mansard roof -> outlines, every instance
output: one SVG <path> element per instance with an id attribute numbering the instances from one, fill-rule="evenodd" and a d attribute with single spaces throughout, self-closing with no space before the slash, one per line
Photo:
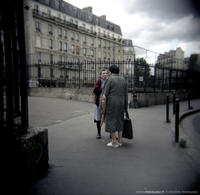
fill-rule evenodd
<path id="1" fill-rule="evenodd" d="M 120 26 L 108 21 L 101 17 L 95 15 L 91 13 L 85 11 L 66 2 L 62 0 L 34 0 L 32 1 L 38 2 L 49 7 L 57 10 L 70 16 L 78 19 L 88 23 L 92 25 L 96 25 L 120 35 L 122 35 Z"/>
<path id="2" fill-rule="evenodd" d="M 133 47 L 133 44 L 131 39 L 123 39 L 122 42 L 125 47 Z"/>

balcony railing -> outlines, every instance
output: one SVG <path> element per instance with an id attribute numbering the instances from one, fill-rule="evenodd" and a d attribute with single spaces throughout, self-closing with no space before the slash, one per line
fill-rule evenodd
<path id="1" fill-rule="evenodd" d="M 78 25 L 55 16 L 50 15 L 47 13 L 39 11 L 40 10 L 33 9 L 33 16 L 38 17 L 42 18 L 40 19 L 45 19 L 60 23 L 60 24 L 65 25 L 68 27 L 70 27 L 87 33 L 93 36 L 97 36 L 101 38 L 105 38 L 119 43 L 120 41 L 121 43 L 121 39 L 117 39 L 99 32 L 98 33 L 93 30 L 85 28 L 86 27 L 78 26 Z"/>

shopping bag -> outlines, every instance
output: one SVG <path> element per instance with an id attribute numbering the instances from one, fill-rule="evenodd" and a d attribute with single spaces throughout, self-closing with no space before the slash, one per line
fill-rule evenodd
<path id="1" fill-rule="evenodd" d="M 129 139 L 133 139 L 133 131 L 132 122 L 130 118 L 129 119 L 129 115 L 127 111 L 126 113 L 126 117 L 124 119 L 124 125 L 122 135 L 122 137 Z"/>

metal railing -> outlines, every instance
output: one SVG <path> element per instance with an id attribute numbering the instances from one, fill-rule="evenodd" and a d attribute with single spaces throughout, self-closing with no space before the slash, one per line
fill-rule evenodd
<path id="1" fill-rule="evenodd" d="M 37 86 L 42 87 L 61 87 L 74 88 L 89 87 L 93 86 L 100 73 L 102 69 L 108 69 L 110 65 L 115 64 L 120 67 L 120 74 L 126 79 L 128 83 L 129 91 L 138 92 L 164 92 L 183 91 L 187 91 L 191 89 L 191 83 L 194 89 L 196 89 L 200 83 L 198 77 L 193 77 L 190 71 L 186 70 L 175 69 L 156 66 L 156 65 L 143 64 L 139 63 L 135 60 L 136 61 L 89 61 L 79 62 L 81 61 L 73 62 L 61 62 L 49 64 L 44 64 L 42 63 L 29 65 L 29 80 L 37 81 Z"/>
<path id="2" fill-rule="evenodd" d="M 79 62 L 61 62 L 50 64 L 45 64 L 41 63 L 37 64 L 29 65 L 29 80 L 32 81 L 38 81 L 36 86 L 43 87 L 66 87 L 73 88 L 88 87 L 92 87 L 97 79 L 98 78 L 100 77 L 100 72 L 104 69 L 109 69 L 109 65 L 115 64 L 119 66 L 121 71 L 120 72 L 121 75 L 125 77 L 128 82 L 129 86 L 129 90 L 133 88 L 133 64 L 130 63 L 132 62 L 106 61 L 87 61 L 81 62 L 77 61 Z"/>

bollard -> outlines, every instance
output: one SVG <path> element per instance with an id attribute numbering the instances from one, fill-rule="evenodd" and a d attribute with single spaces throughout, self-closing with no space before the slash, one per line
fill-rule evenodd
<path id="1" fill-rule="evenodd" d="M 173 114 L 175 114 L 175 106 L 176 94 L 174 92 L 173 97 Z"/>
<path id="2" fill-rule="evenodd" d="M 179 141 L 179 101 L 178 97 L 175 101 L 175 143 L 178 143 Z"/>
<path id="3" fill-rule="evenodd" d="M 169 95 L 167 95 L 166 98 L 166 121 L 167 123 L 170 122 L 169 117 Z"/>
<path id="4" fill-rule="evenodd" d="M 191 93 L 189 91 L 188 96 L 188 109 L 192 109 L 190 102 L 191 102 Z"/>

